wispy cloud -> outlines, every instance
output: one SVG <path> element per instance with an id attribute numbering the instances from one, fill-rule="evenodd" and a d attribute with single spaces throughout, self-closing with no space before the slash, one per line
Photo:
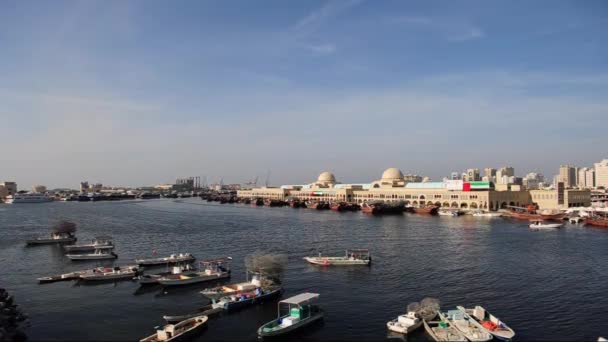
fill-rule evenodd
<path id="1" fill-rule="evenodd" d="M 432 18 L 424 16 L 411 16 L 408 15 L 395 17 L 392 21 L 395 23 L 407 25 L 418 28 L 436 32 L 449 42 L 461 42 L 484 38 L 486 35 L 483 29 L 468 22 L 456 21 L 449 18 Z"/>
<path id="2" fill-rule="evenodd" d="M 336 52 L 337 48 L 334 44 L 328 43 L 324 43 L 326 44 L 316 44 L 306 46 L 306 48 L 310 50 L 313 54 L 321 56 L 322 55 L 327 55 L 332 54 Z"/>
<path id="3" fill-rule="evenodd" d="M 301 35 L 307 35 L 316 31 L 327 22 L 351 8 L 360 4 L 363 0 L 332 0 L 327 2 L 322 6 L 314 10 L 299 20 L 297 22 L 293 27 L 294 31 Z"/>

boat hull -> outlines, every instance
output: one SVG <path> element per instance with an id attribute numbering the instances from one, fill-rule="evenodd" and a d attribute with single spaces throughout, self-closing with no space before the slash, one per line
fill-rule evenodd
<path id="1" fill-rule="evenodd" d="M 240 310 L 246 307 L 250 306 L 267 301 L 276 299 L 276 298 L 280 297 L 283 292 L 283 288 L 278 288 L 262 295 L 256 297 L 243 300 L 236 302 L 227 303 L 224 305 L 224 309 L 229 312 L 232 312 Z"/>
<path id="2" fill-rule="evenodd" d="M 324 266 L 340 266 L 361 265 L 369 265 L 371 262 L 371 260 L 351 260 L 333 257 L 306 257 L 303 259 L 311 264 L 315 265 Z"/>
<path id="3" fill-rule="evenodd" d="M 68 246 L 64 246 L 64 249 L 69 252 L 78 251 L 93 251 L 97 249 L 98 250 L 105 250 L 112 249 L 115 247 L 112 245 L 66 245 Z"/>
<path id="4" fill-rule="evenodd" d="M 277 324 L 278 318 L 265 324 L 258 329 L 258 336 L 264 338 L 272 337 L 276 336 L 285 335 L 299 329 L 309 325 L 323 319 L 324 315 L 323 310 L 314 315 L 309 317 L 294 324 L 283 328 L 278 330 L 268 331 L 263 331 L 264 327 L 273 324 Z"/>
<path id="5" fill-rule="evenodd" d="M 191 277 L 183 279 L 175 278 L 176 279 L 164 278 L 159 278 L 158 283 L 164 286 L 178 286 L 187 285 L 205 282 L 216 280 L 230 278 L 230 272 L 224 272 L 219 274 Z"/>
<path id="6" fill-rule="evenodd" d="M 75 261 L 96 260 L 101 260 L 116 259 L 117 255 L 113 253 L 109 253 L 111 254 L 67 254 L 66 256 L 71 260 Z"/>
<path id="7" fill-rule="evenodd" d="M 135 261 L 138 265 L 143 266 L 151 266 L 170 265 L 182 263 L 192 262 L 196 259 L 193 257 L 190 257 L 186 258 L 164 259 L 136 259 Z"/>
<path id="8" fill-rule="evenodd" d="M 414 213 L 418 214 L 431 215 L 437 215 L 438 211 L 438 208 L 434 206 L 430 207 L 424 207 L 418 208 L 414 208 L 413 207 Z"/>
<path id="9" fill-rule="evenodd" d="M 396 319 L 391 321 L 387 322 L 387 326 L 388 330 L 394 332 L 402 334 L 407 334 L 412 332 L 416 330 L 420 327 L 422 326 L 422 320 L 419 320 L 419 322 L 413 325 L 408 326 L 406 327 L 400 324 L 398 324 L 398 320 Z"/>
<path id="10" fill-rule="evenodd" d="M 192 326 L 186 330 L 168 339 L 162 340 L 164 342 L 169 342 L 184 341 L 189 340 L 193 338 L 203 330 L 207 326 L 208 316 L 195 316 L 197 317 L 190 318 L 184 321 L 175 324 L 176 327 L 180 325 L 187 324 L 192 324 Z M 157 338 L 157 334 L 155 333 L 145 338 L 140 340 L 140 342 L 150 342 L 159 341 Z M 195 321 L 200 318 L 200 323 Z"/>
<path id="11" fill-rule="evenodd" d="M 26 245 L 30 246 L 34 245 L 53 244 L 72 243 L 76 241 L 76 237 L 69 237 L 71 238 L 53 239 L 36 239 L 28 240 L 26 241 Z"/>
<path id="12" fill-rule="evenodd" d="M 608 228 L 608 219 L 602 219 L 588 218 L 584 220 L 585 224 L 588 225 L 597 227 Z"/>

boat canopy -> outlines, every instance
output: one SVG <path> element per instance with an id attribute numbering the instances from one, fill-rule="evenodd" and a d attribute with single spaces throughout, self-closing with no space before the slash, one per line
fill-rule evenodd
<path id="1" fill-rule="evenodd" d="M 304 304 L 319 297 L 321 295 L 314 293 L 303 293 L 298 295 L 288 298 L 284 300 L 280 301 L 280 303 L 292 304 L 297 305 Z"/>

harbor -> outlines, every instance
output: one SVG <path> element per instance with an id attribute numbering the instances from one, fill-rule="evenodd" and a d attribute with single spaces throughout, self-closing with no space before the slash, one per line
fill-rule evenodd
<path id="1" fill-rule="evenodd" d="M 372 215 L 361 212 L 295 209 L 288 206 L 280 207 L 254 206 L 242 203 L 223 204 L 190 198 L 98 203 L 94 206 L 58 202 L 34 206 L 16 206 L 2 212 L 0 223 L 4 228 L 0 233 L 0 256 L 10 277 L 2 277 L 3 285 L 28 313 L 30 323 L 25 332 L 31 340 L 63 338 L 90 339 L 91 334 L 102 340 L 139 340 L 166 323 L 162 316 L 193 314 L 212 303 L 200 291 L 220 286 L 245 282 L 247 278 L 245 262 L 249 255 L 261 251 L 285 255 L 287 260 L 281 284 L 283 300 L 305 293 L 320 294 L 317 303 L 324 311 L 323 323 L 315 323 L 293 335 L 308 340 L 381 340 L 387 338 L 403 338 L 387 329 L 387 322 L 407 313 L 408 304 L 429 297 L 440 299 L 443 313 L 454 316 L 458 305 L 471 310 L 480 305 L 516 332 L 514 340 L 594 340 L 603 335 L 602 314 L 608 305 L 603 294 L 608 275 L 606 260 L 607 230 L 564 222 L 562 229 L 533 231 L 528 220 L 492 219 L 470 215 L 451 217 L 405 213 L 401 215 Z M 75 280 L 39 284 L 37 278 L 89 269 L 134 264 L 136 259 L 161 257 L 190 252 L 199 261 L 231 255 L 230 279 L 176 287 L 142 286 L 130 277 L 119 281 L 82 282 Z M 235 311 L 209 312 L 209 320 L 198 340 L 256 340 L 259 328 L 277 318 L 278 297 Z M 87 244 L 97 237 L 112 238 L 118 259 L 70 262 L 62 243 L 26 247 L 24 241 L 47 236 L 57 217 L 64 217 L 77 225 L 78 244 Z M 368 265 L 323 266 L 306 262 L 305 257 L 317 257 L 324 256 L 356 260 L 374 257 Z M 407 336 L 408 340 L 431 340 L 421 325 Z M 167 271 L 167 265 L 145 271 L 147 275 Z M 548 331 L 543 325 L 559 327 Z M 27 213 L 26 222 L 19 219 Z"/>

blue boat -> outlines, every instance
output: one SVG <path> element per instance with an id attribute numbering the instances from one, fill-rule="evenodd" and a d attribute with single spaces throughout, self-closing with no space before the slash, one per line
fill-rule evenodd
<path id="1" fill-rule="evenodd" d="M 239 310 L 244 308 L 250 306 L 278 298 L 283 293 L 283 288 L 279 286 L 264 288 L 259 287 L 250 293 L 242 293 L 225 296 L 213 301 L 211 305 L 212 309 L 221 308 L 229 312 Z"/>

